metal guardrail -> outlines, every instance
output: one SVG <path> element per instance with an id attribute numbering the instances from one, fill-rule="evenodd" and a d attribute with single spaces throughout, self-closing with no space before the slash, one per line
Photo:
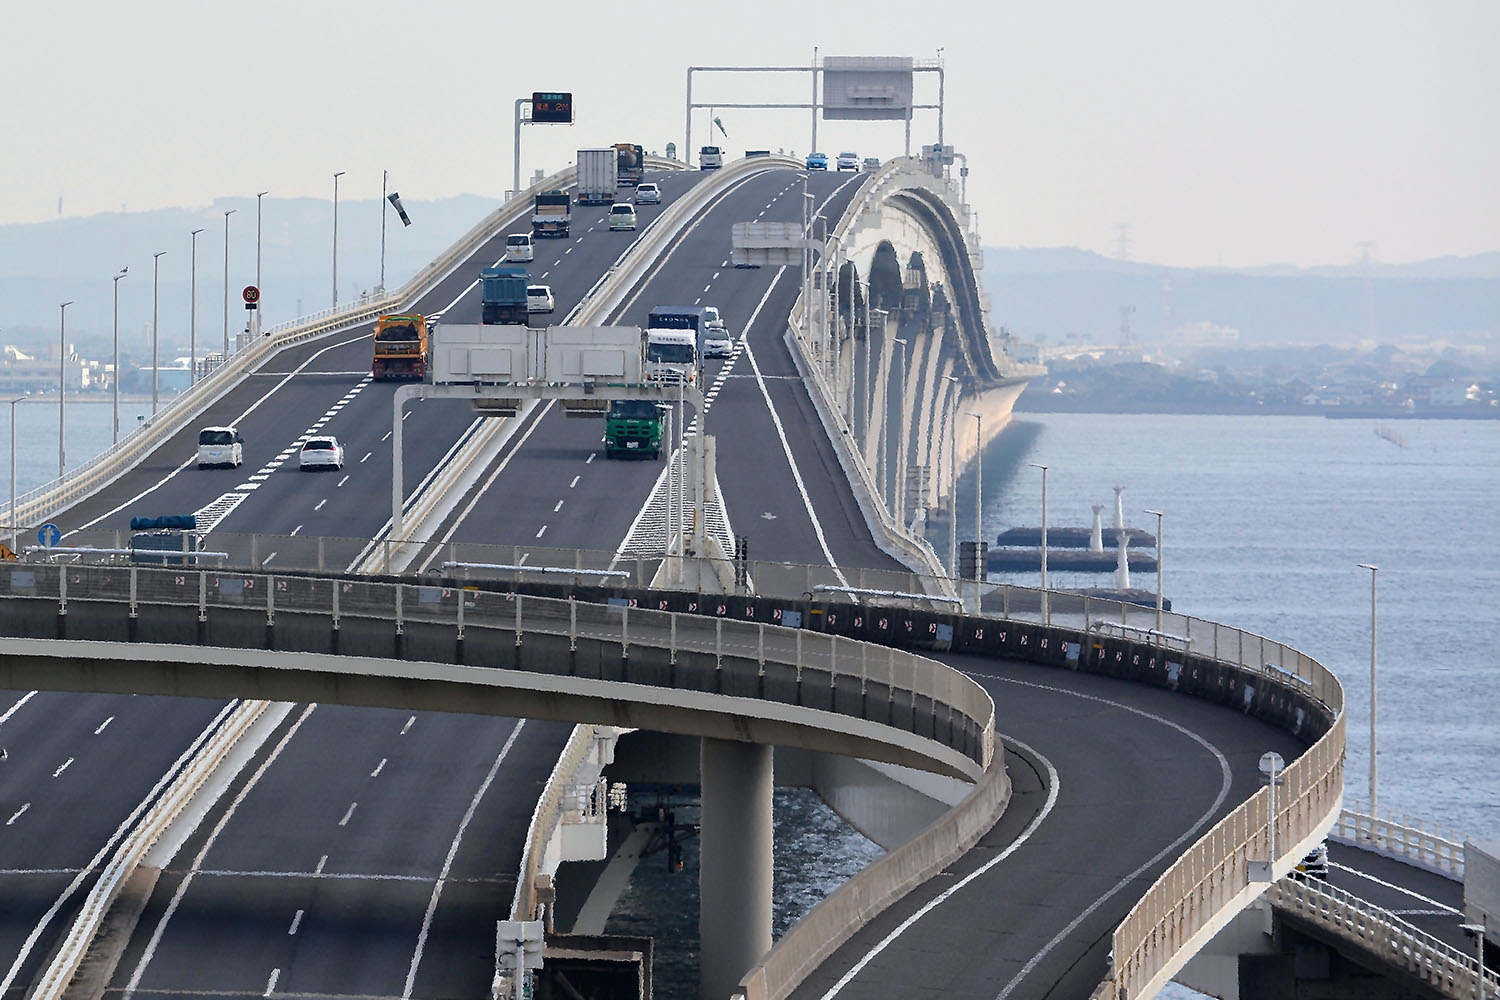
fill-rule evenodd
<path id="1" fill-rule="evenodd" d="M 1442 941 L 1415 928 L 1388 911 L 1337 888 L 1307 880 L 1283 878 L 1266 891 L 1270 903 L 1307 920 L 1331 934 L 1362 947 L 1390 965 L 1418 979 L 1442 994 L 1455 1000 L 1472 1000 L 1500 995 L 1500 973 L 1480 968 L 1475 956 L 1465 954 Z"/>

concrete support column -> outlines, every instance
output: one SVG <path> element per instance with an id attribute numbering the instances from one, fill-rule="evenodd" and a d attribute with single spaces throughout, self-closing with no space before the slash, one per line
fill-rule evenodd
<path id="1" fill-rule="evenodd" d="M 772 803 L 773 783 L 771 746 L 703 737 L 700 754 L 701 809 L 700 914 L 700 997 L 717 999 L 731 997 L 740 979 L 772 947 Z"/>

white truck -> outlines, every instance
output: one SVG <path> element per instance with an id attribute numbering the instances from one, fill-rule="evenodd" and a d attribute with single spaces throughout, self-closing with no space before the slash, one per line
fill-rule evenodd
<path id="1" fill-rule="evenodd" d="M 618 153 L 614 147 L 600 149 L 579 149 L 577 155 L 577 173 L 578 181 L 577 200 L 579 204 L 613 204 L 618 185 Z"/>
<path id="2" fill-rule="evenodd" d="M 648 328 L 646 332 L 646 381 L 664 384 L 682 384 L 688 386 L 700 384 L 700 360 L 696 331 L 689 329 Z"/>

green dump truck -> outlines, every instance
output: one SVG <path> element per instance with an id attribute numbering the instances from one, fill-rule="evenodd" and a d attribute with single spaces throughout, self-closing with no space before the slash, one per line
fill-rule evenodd
<path id="1" fill-rule="evenodd" d="M 634 455 L 648 455 L 653 459 L 660 459 L 662 451 L 663 413 L 655 402 L 645 400 L 614 400 L 607 411 L 604 442 L 606 459 Z"/>

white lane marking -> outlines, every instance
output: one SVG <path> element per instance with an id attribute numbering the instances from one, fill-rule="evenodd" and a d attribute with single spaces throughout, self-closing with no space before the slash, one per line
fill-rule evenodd
<path id="1" fill-rule="evenodd" d="M 702 292 L 706 293 L 711 290 L 711 282 L 704 286 Z"/>
<path id="2" fill-rule="evenodd" d="M 766 383 L 749 343 L 748 335 L 744 341 L 744 354 L 749 362 L 775 428 L 795 483 L 823 554 L 842 585 L 849 586 L 848 581 L 837 564 L 831 552 L 821 524 L 815 512 L 797 463 L 793 455 L 782 421 L 771 400 Z M 748 332 L 755 317 L 778 283 L 787 267 L 781 266 L 777 272 L 746 328 Z"/>
<path id="3" fill-rule="evenodd" d="M 701 304 L 702 297 L 700 296 L 694 300 L 694 305 Z"/>
<path id="4" fill-rule="evenodd" d="M 317 503 L 314 508 L 315 511 L 321 510 L 322 508 L 327 502 L 327 498 L 323 498 Z"/>
<path id="5" fill-rule="evenodd" d="M 9 719 L 12 715 L 38 693 L 34 690 L 29 692 L 20 698 L 8 709 L 2 714 L 0 714 L 0 725 Z"/>
<path id="6" fill-rule="evenodd" d="M 376 777 L 381 773 L 387 762 L 388 758 L 383 758 L 369 776 L 372 778 Z"/>
<path id="7" fill-rule="evenodd" d="M 1398 892 L 1434 907 L 1440 908 L 1444 914 L 1456 915 L 1462 912 L 1443 903 L 1404 887 L 1386 881 L 1366 872 L 1341 864 L 1333 863 L 1329 866 L 1346 872 L 1353 876 L 1367 880 L 1387 889 Z"/>
<path id="8" fill-rule="evenodd" d="M 573 251 L 574 247 L 569 247 L 565 252 L 565 256 L 572 253 Z"/>
<path id="9" fill-rule="evenodd" d="M 550 275 L 550 268 L 548 271 L 544 271 L 541 276 L 542 280 L 546 278 Z"/>
<path id="10" fill-rule="evenodd" d="M 559 512 L 565 501 L 559 500 L 556 504 L 554 508 L 554 513 Z"/>
<path id="11" fill-rule="evenodd" d="M 846 986 L 877 956 L 926 914 L 1019 849 L 1033 834 L 1052 811 L 1059 795 L 1060 779 L 1050 760 L 1025 744 L 1009 736 L 1004 736 L 1005 745 L 1021 748 L 1041 762 L 1048 774 L 1048 797 L 1042 809 L 1012 843 L 988 862 L 949 887 L 900 924 L 856 962 L 823 996 L 821 1000 L 831 1000 Z"/>
<path id="12" fill-rule="evenodd" d="M 357 807 L 357 802 L 353 802 L 339 822 L 338 825 L 342 827 L 346 826 L 348 822 L 354 813 Z"/>
<path id="13" fill-rule="evenodd" d="M 279 978 L 280 972 L 280 968 L 274 968 L 271 973 L 265 990 L 262 997 L 270 997 Z"/>
<path id="14" fill-rule="evenodd" d="M 393 433 L 388 431 L 381 439 L 382 442 L 389 440 Z"/>
<path id="15" fill-rule="evenodd" d="M 296 536 L 303 528 L 305 526 L 300 524 L 294 528 L 290 534 L 292 536 Z"/>
<path id="16" fill-rule="evenodd" d="M 369 333 L 330 345 L 318 351 L 278 382 L 237 417 L 227 422 L 231 425 L 243 424 L 248 416 L 293 378 L 300 374 L 310 365 L 328 351 L 370 338 Z M 71 531 L 65 533 L 65 537 L 89 528 L 135 504 L 164 485 L 187 467 L 196 463 L 195 453 L 160 480 L 125 502 Z"/>
<path id="17" fill-rule="evenodd" d="M 535 536 L 535 538 L 540 539 L 544 534 L 548 526 L 544 524 L 540 527 Z"/>
<path id="18" fill-rule="evenodd" d="M 0 996 L 6 995 L 37 942 L 65 903 L 76 893 L 85 878 L 96 874 L 105 858 L 109 857 L 118 842 L 135 824 L 148 807 L 186 764 L 199 752 L 203 745 L 240 703 L 236 698 L 227 702 L 158 780 L 143 800 L 124 819 L 94 857 L 79 872 L 32 929 L 5 977 L 0 980 Z"/>
<path id="19" fill-rule="evenodd" d="M 570 489 L 575 488 L 581 477 L 582 476 L 575 476 L 571 482 L 569 486 Z"/>
<path id="20" fill-rule="evenodd" d="M 517 561 L 517 565 L 524 565 L 529 558 L 529 552 L 525 552 L 521 556 Z"/>
<path id="21" fill-rule="evenodd" d="M 289 936 L 294 935 L 297 933 L 301 921 L 304 914 L 304 910 L 298 909 L 295 914 L 292 922 L 287 932 Z"/>
<path id="22" fill-rule="evenodd" d="M 553 267 L 560 266 L 561 262 L 563 262 L 559 259 L 554 262 L 554 263 Z"/>
<path id="23" fill-rule="evenodd" d="M 262 566 L 269 564 L 274 558 L 277 553 L 273 551 L 262 559 L 261 562 Z"/>
<path id="24" fill-rule="evenodd" d="M 401 730 L 399 735 L 405 735 L 410 729 L 416 721 L 416 715 L 411 715 Z"/>
<path id="25" fill-rule="evenodd" d="M 443 887 L 446 883 L 464 834 L 480 802 L 491 784 L 525 724 L 525 720 L 519 720 L 504 744 L 480 787 L 472 799 L 451 843 L 442 868 L 435 882 L 402 993 L 402 1000 L 407 1000 L 411 997 L 419 965 Z"/>
<path id="26" fill-rule="evenodd" d="M 104 729 L 108 727 L 113 720 L 114 716 L 110 716 L 104 720 L 98 728 L 94 731 L 94 735 L 98 735 L 102 733 Z"/>
<path id="27" fill-rule="evenodd" d="M 7 826 L 11 825 L 25 813 L 30 808 L 30 803 L 27 802 L 14 814 L 10 817 L 6 824 Z"/>
<path id="28" fill-rule="evenodd" d="M 717 280 L 720 275 L 721 271 L 715 271 L 712 276 L 712 280 Z"/>
<path id="29" fill-rule="evenodd" d="M 70 757 L 53 772 L 52 776 L 54 779 L 60 776 L 73 763 L 75 758 Z"/>
<path id="30" fill-rule="evenodd" d="M 326 854 L 322 856 L 314 870 L 314 874 L 321 875 L 328 860 L 328 856 Z"/>
<path id="31" fill-rule="evenodd" d="M 350 476 L 347 474 L 342 477 L 342 478 L 337 484 L 336 488 L 340 488 L 349 480 Z"/>
<path id="32" fill-rule="evenodd" d="M 360 463 L 362 464 L 370 458 L 373 453 L 367 453 L 364 457 L 360 459 Z"/>
<path id="33" fill-rule="evenodd" d="M 585 464 L 591 464 L 595 457 L 595 453 L 590 453 L 586 460 L 585 459 Z"/>
<path id="34" fill-rule="evenodd" d="M 402 417 L 403 422 L 410 417 L 413 411 L 406 411 Z"/>

